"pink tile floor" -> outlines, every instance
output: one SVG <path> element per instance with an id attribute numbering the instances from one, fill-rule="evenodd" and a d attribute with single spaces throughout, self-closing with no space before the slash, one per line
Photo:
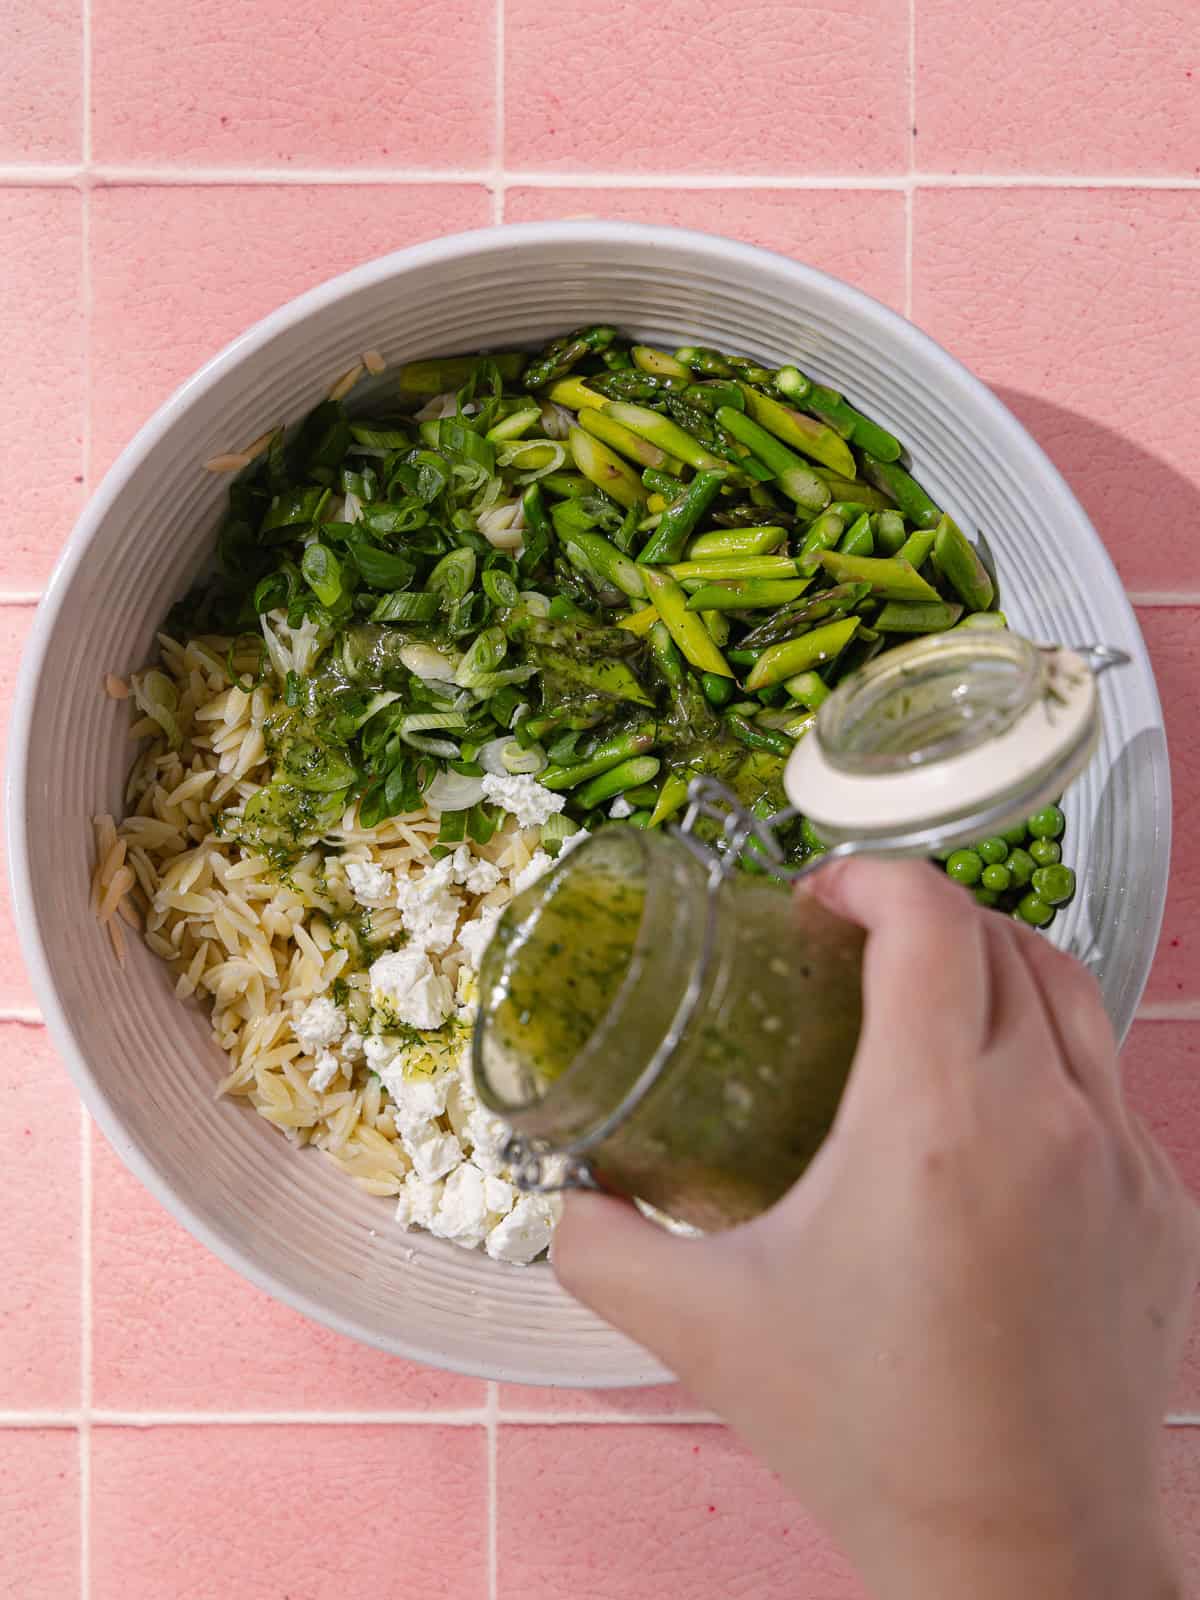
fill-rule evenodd
<path id="1" fill-rule="evenodd" d="M 664 0 L 658 7 L 552 8 L 526 0 L 369 0 L 357 7 L 8 0 L 0 78 L 0 737 L 31 612 L 80 503 L 131 432 L 184 375 L 249 321 L 306 286 L 389 247 L 484 222 L 587 215 L 654 219 L 710 228 L 782 250 L 845 276 L 919 321 L 1000 390 L 1072 480 L 1135 599 L 1164 693 L 1177 789 L 1176 857 L 1163 943 L 1125 1059 L 1133 1099 L 1200 1189 L 1200 333 L 1194 266 L 1200 251 L 1200 8 L 1180 0 L 1100 1 L 1069 13 L 1052 0 L 1018 0 L 1001 15 L 983 0 L 867 0 L 831 10 L 810 0 Z M 0 1595 L 30 1600 L 315 1600 L 360 1591 L 454 1596 L 837 1600 L 860 1592 L 843 1562 L 772 1479 L 677 1389 L 595 1395 L 498 1388 L 415 1368 L 346 1343 L 263 1298 L 204 1252 L 142 1192 L 86 1123 L 38 1022 L 3 890 L 0 904 Z M 1168 1433 L 1168 1492 L 1194 1583 L 1200 1587 L 1200 1313 Z"/>

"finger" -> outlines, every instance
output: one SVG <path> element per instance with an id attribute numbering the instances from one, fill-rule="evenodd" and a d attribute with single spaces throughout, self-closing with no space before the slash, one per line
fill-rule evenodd
<path id="1" fill-rule="evenodd" d="M 1009 926 L 1037 992 L 1038 1001 L 1058 1041 L 1064 1069 L 1110 1125 L 1125 1127 L 1126 1119 L 1116 1039 L 1096 980 L 1079 961 L 1052 945 L 1043 935 L 1010 921 Z"/>
<path id="2" fill-rule="evenodd" d="M 889 1077 L 905 1040 L 918 1045 L 921 1059 L 932 1064 L 969 1059 L 979 1051 L 986 1037 L 991 1003 L 982 911 L 962 889 L 924 862 L 894 862 L 860 858 L 828 866 L 812 878 L 810 893 L 828 910 L 863 927 L 868 932 L 863 965 L 864 1017 L 860 1059 Z"/>
<path id="3" fill-rule="evenodd" d="M 562 1287 L 603 1318 L 655 1354 L 677 1375 L 695 1383 L 716 1360 L 723 1345 L 724 1312 L 745 1300 L 737 1291 L 735 1258 L 714 1239 L 694 1239 L 673 1235 L 642 1217 L 631 1205 L 607 1196 L 569 1192 L 553 1241 L 550 1261 Z"/>
<path id="4" fill-rule="evenodd" d="M 985 942 L 988 953 L 991 1006 L 986 1049 L 1003 1062 L 1006 1087 L 1011 1085 L 1016 1074 L 1025 1079 L 1065 1071 L 1059 1038 L 1046 1014 L 1040 991 L 1022 953 L 1016 928 L 1010 919 L 993 914 L 983 917 Z"/>

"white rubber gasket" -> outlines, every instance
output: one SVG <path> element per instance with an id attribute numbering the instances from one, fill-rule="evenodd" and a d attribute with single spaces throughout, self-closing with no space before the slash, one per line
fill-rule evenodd
<path id="1" fill-rule="evenodd" d="M 798 742 L 785 768 L 784 785 L 789 802 L 809 818 L 818 831 L 844 838 L 890 837 L 986 810 L 1011 793 L 1017 798 L 1077 749 L 1081 766 L 1091 751 L 1098 714 L 1097 679 L 1079 654 L 1066 648 L 1045 652 L 1046 690 L 1005 732 L 962 754 L 914 766 L 900 773 L 860 775 L 842 771 L 829 760 L 816 730 Z"/>

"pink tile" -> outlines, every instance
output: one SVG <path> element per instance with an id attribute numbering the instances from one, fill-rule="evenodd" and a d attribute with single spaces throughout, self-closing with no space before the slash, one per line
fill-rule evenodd
<path id="1" fill-rule="evenodd" d="M 1167 1430 L 1164 1448 L 1164 1493 L 1169 1523 L 1182 1565 L 1183 1594 L 1192 1595 L 1200 1591 L 1200 1427 L 1172 1427 Z"/>
<path id="2" fill-rule="evenodd" d="M 7 856 L 2 835 L 0 835 L 0 1010 L 31 1009 L 35 1004 L 20 952 L 12 906 Z M 0 763 L 7 759 L 7 733 L 20 657 L 34 614 L 33 607 L 21 605 L 0 605 Z"/>
<path id="3" fill-rule="evenodd" d="M 4 1159 L 0 1166 L 0 1214 L 5 1220 L 0 1233 L 0 1409 L 70 1408 L 80 1402 L 80 1164 L 81 1122 L 78 1097 L 41 1026 L 0 1023 L 0 1126 L 4 1131 Z"/>
<path id="4" fill-rule="evenodd" d="M 82 39 L 80 0 L 8 0 L 3 13 L 4 49 L 0 56 L 0 161 L 79 162 L 81 155 Z M 6 267 L 13 258 L 5 251 Z"/>
<path id="5" fill-rule="evenodd" d="M 1200 591 L 1200 543 L 1193 531 L 1200 516 L 1200 486 L 1192 441 L 1200 429 L 1200 320 L 1195 316 L 1193 260 L 1200 254 L 1200 209 L 1192 192 L 1114 190 L 955 190 L 917 192 L 914 247 L 914 319 L 999 391 L 1060 466 L 1102 534 L 1125 582 L 1133 590 Z"/>
<path id="6" fill-rule="evenodd" d="M 150 0 L 93 0 L 93 144 L 97 159 L 108 162 L 229 166 L 481 167 L 492 158 L 494 0 L 409 0 L 401 7 L 375 0 L 335 10 L 315 3 L 298 8 L 284 0 L 262 0 L 250 7 L 233 0 L 213 0 L 202 6 L 162 6 Z"/>
<path id="7" fill-rule="evenodd" d="M 5 1535 L 0 1540 L 0 1594 L 13 1600 L 65 1600 L 79 1593 L 79 1443 L 74 1429 L 38 1430 L 0 1430 L 0 1517 Z"/>
<path id="8" fill-rule="evenodd" d="M 547 1388 L 519 1385 L 501 1385 L 498 1390 L 501 1414 L 524 1413 L 623 1417 L 632 1414 L 669 1418 L 681 1413 L 693 1414 L 706 1410 L 679 1385 L 610 1390 L 590 1390 Z"/>
<path id="9" fill-rule="evenodd" d="M 777 251 L 840 276 L 896 308 L 902 308 L 904 289 L 904 198 L 891 191 L 801 191 L 781 189 L 552 189 L 515 187 L 505 197 L 505 220 L 512 222 L 589 218 L 658 223 L 721 233 Z"/>
<path id="10" fill-rule="evenodd" d="M 1149 1003 L 1177 1003 L 1200 998 L 1200 607 L 1142 607 L 1137 616 L 1149 648 L 1163 707 L 1171 766 L 1174 816 L 1172 863 L 1163 931 L 1145 997 Z"/>
<path id="11" fill-rule="evenodd" d="M 1055 0 L 1018 0 L 1002 9 L 979 4 L 965 8 L 956 0 L 922 0 L 917 9 L 917 164 L 922 170 L 941 172 L 1131 174 L 1200 174 L 1196 131 L 1200 110 L 1200 9 L 1177 0 L 1147 0 L 1133 7 L 1116 0 L 1093 0 L 1085 7 L 1065 9 Z"/>
<path id="12" fill-rule="evenodd" d="M 1169 1154 L 1193 1194 L 1200 1200 L 1200 1022 L 1140 1022 L 1135 1025 L 1123 1053 L 1123 1070 L 1129 1102 Z M 1200 1416 L 1200 1290 L 1196 1296 L 1189 1339 L 1175 1387 L 1172 1410 Z"/>
<path id="13" fill-rule="evenodd" d="M 0 474 L 0 594 L 40 590 L 82 503 L 83 354 L 84 340 L 81 293 L 81 198 L 73 189 L 2 189 L 0 193 L 0 343 L 5 355 L 5 381 L 0 388 L 0 458 L 13 469 Z M 0 63 L 0 116 L 5 104 Z"/>
<path id="14" fill-rule="evenodd" d="M 742 173 L 848 173 L 897 171 L 906 161 L 904 70 L 907 57 L 907 11 L 889 0 L 861 0 L 853 6 L 821 7 L 809 0 L 754 0 L 736 7 L 713 6 L 706 0 L 666 0 L 653 7 L 612 0 L 597 31 L 597 13 L 589 7 L 547 7 L 538 0 L 509 0 L 506 21 L 506 163 L 524 169 Z"/>
<path id="15" fill-rule="evenodd" d="M 598 1427 L 502 1427 L 498 1453 L 498 1600 L 580 1595 L 592 1600 L 632 1600 L 647 1596 L 686 1596 L 688 1600 L 728 1600 L 732 1596 L 785 1600 L 807 1595 L 827 1600 L 855 1600 L 863 1594 L 848 1566 L 774 1478 L 720 1427 L 637 1425 Z"/>
<path id="16" fill-rule="evenodd" d="M 422 239 L 482 224 L 491 215 L 488 195 L 478 186 L 332 186 L 115 188 L 98 191 L 93 198 L 92 245 L 94 307 L 91 368 L 96 471 L 102 471 L 156 406 L 206 359 L 260 317 L 302 291 L 358 263 Z"/>
<path id="17" fill-rule="evenodd" d="M 128 1600 L 129 1596 L 199 1600 L 342 1600 L 349 1596 L 421 1595 L 434 1600 L 483 1600 L 486 1593 L 485 1518 L 485 1441 L 482 1428 L 200 1426 L 146 1430 L 98 1429 L 92 1435 L 92 1600 Z"/>
<path id="18" fill-rule="evenodd" d="M 326 1330 L 257 1291 L 191 1238 L 140 1186 L 98 1134 L 94 1139 L 94 1396 L 101 1409 L 189 1411 L 382 1411 L 456 1409 L 482 1405 L 485 1390 L 480 1382 L 396 1360 Z"/>

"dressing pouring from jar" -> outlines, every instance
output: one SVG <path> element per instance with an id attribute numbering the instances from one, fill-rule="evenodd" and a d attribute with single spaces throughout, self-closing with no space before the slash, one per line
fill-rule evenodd
<path id="1" fill-rule="evenodd" d="M 786 888 L 831 861 L 862 853 L 923 857 L 1005 830 L 1059 796 L 1092 756 L 1101 733 L 1099 675 L 1128 658 L 1105 645 L 1076 650 L 1038 646 L 1006 630 L 958 630 L 921 639 L 885 654 L 830 693 L 784 771 L 788 809 L 762 820 L 750 814 L 724 786 L 704 776 L 692 781 L 684 823 L 668 833 L 608 825 L 579 846 L 508 907 L 482 962 L 472 1061 L 477 1094 L 513 1131 L 506 1151 L 520 1188 L 600 1187 L 636 1198 L 667 1217 L 707 1231 L 747 1220 L 773 1204 L 806 1169 L 832 1125 L 854 1055 L 861 1023 L 861 930 Z M 828 848 L 789 866 L 776 832 L 801 814 Z"/>

